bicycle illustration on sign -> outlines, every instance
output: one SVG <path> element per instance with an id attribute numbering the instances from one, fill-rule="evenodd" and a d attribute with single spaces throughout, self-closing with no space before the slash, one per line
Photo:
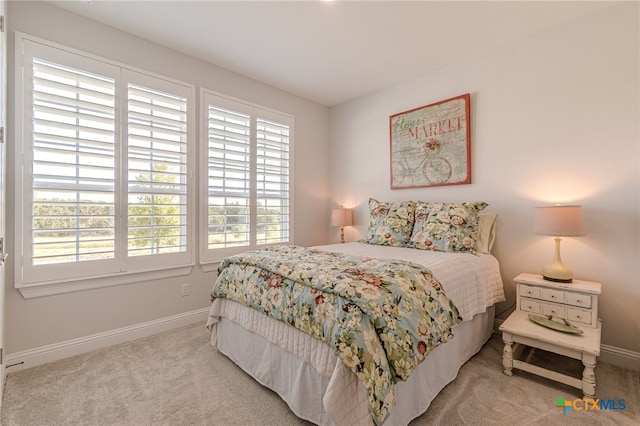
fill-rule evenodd
<path id="1" fill-rule="evenodd" d="M 396 189 L 448 185 L 470 183 L 470 144 L 469 113 L 469 93 L 440 102 L 390 116 L 391 174 L 391 188 Z"/>
<path id="2" fill-rule="evenodd" d="M 437 155 L 441 148 L 440 142 L 435 139 L 431 139 L 427 143 L 420 147 L 414 148 L 404 148 L 398 152 L 399 159 L 392 163 L 393 181 L 396 185 L 413 186 L 423 183 L 425 179 L 427 183 L 435 185 L 448 182 L 451 177 L 453 169 L 450 162 L 445 158 Z M 417 164 L 414 163 L 419 160 Z"/>

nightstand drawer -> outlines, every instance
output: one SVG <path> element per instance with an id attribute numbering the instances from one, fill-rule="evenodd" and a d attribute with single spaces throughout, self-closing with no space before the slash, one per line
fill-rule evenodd
<path id="1" fill-rule="evenodd" d="M 542 288 L 542 299 L 545 300 L 560 303 L 564 303 L 564 297 L 565 293 L 564 291 L 546 288 Z"/>
<path id="2" fill-rule="evenodd" d="M 539 299 L 541 298 L 540 289 L 539 287 L 524 285 L 525 284 L 520 284 L 519 289 L 520 287 L 520 295 L 523 297 L 529 297 Z"/>
<path id="3" fill-rule="evenodd" d="M 598 312 L 598 300 L 602 286 L 598 283 L 579 280 L 575 280 L 571 283 L 560 283 L 544 280 L 541 275 L 523 273 L 513 280 L 517 283 L 516 294 L 516 309 L 528 313 L 555 317 L 556 320 L 567 320 L 581 327 L 587 327 L 594 328 L 598 326 L 599 317 Z"/>
<path id="4" fill-rule="evenodd" d="M 574 322 L 589 325 L 591 325 L 592 319 L 592 315 L 591 311 L 582 311 L 582 310 L 567 308 L 567 319 Z"/>
<path id="5" fill-rule="evenodd" d="M 592 308 L 592 301 L 591 296 L 583 294 L 567 292 L 565 298 L 566 296 L 566 303 L 575 306 L 586 308 Z"/>
<path id="6" fill-rule="evenodd" d="M 567 317 L 567 311 L 565 307 L 558 305 L 546 304 L 542 304 L 542 313 L 545 315 L 551 315 L 555 317 L 566 319 Z"/>
<path id="7" fill-rule="evenodd" d="M 540 314 L 541 312 L 541 305 L 539 301 L 534 300 L 526 298 L 522 297 L 524 298 L 521 298 L 520 307 L 521 310 L 528 312 Z"/>

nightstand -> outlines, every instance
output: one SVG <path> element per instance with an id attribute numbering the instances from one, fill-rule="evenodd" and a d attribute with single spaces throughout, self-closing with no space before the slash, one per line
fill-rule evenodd
<path id="1" fill-rule="evenodd" d="M 601 284 L 589 281 L 575 280 L 571 283 L 558 283 L 544 280 L 541 275 L 524 273 L 517 276 L 514 280 L 516 284 L 516 309 L 499 328 L 505 344 L 503 352 L 503 365 L 505 374 L 511 376 L 514 368 L 542 376 L 582 390 L 585 396 L 594 398 L 596 384 L 595 375 L 596 357 L 600 355 L 601 321 L 598 315 L 598 297 L 601 292 Z M 527 361 L 518 359 L 517 350 L 521 345 L 540 349 L 576 359 L 581 360 L 584 367 L 581 379 L 528 363 Z M 554 319 L 566 319 L 584 331 L 581 335 L 561 332 L 544 327 L 533 322 L 528 317 L 530 313 L 544 316 L 553 315 Z"/>

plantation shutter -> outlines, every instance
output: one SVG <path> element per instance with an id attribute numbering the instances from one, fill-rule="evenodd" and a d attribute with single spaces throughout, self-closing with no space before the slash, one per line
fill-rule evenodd
<path id="1" fill-rule="evenodd" d="M 135 256 L 181 252 L 186 252 L 187 246 L 187 98 L 130 83 L 128 87 L 127 139 L 128 189 L 128 238 L 127 251 L 129 256 Z"/>
<path id="2" fill-rule="evenodd" d="M 21 254 L 16 259 L 16 286 L 25 294 L 42 295 L 140 280 L 160 271 L 163 277 L 188 273 L 194 261 L 193 220 L 194 126 L 193 122 L 195 90 L 194 86 L 149 73 L 138 71 L 83 53 L 18 34 L 16 39 L 21 40 L 16 59 L 22 66 L 16 80 L 16 109 L 20 124 L 16 148 L 16 224 L 16 250 Z"/>
<path id="3" fill-rule="evenodd" d="M 111 258 L 115 256 L 114 246 L 115 236 L 115 81 L 110 78 L 44 60 L 34 58 L 32 62 L 33 70 L 32 106 L 33 110 L 32 170 L 31 255 L 33 265 L 52 264 Z"/>
<path id="4" fill-rule="evenodd" d="M 207 186 L 208 190 L 207 201 L 208 234 L 207 249 L 214 249 L 234 247 L 246 247 L 250 245 L 250 179 L 251 147 L 250 143 L 251 125 L 250 114 L 223 107 L 208 104 L 207 111 L 208 115 Z"/>
<path id="5" fill-rule="evenodd" d="M 264 244 L 283 243 L 289 241 L 289 125 L 273 121 L 257 118 L 257 153 L 256 158 L 257 208 L 257 234 L 256 241 L 258 245 Z"/>
<path id="6" fill-rule="evenodd" d="M 201 109 L 203 113 L 203 134 L 207 135 L 207 146 L 202 152 L 202 164 L 207 173 L 203 180 L 202 199 L 207 201 L 201 204 L 203 230 L 207 228 L 207 238 L 201 245 L 201 262 L 215 262 L 235 253 L 265 245 L 290 243 L 292 239 L 291 230 L 291 200 L 290 161 L 292 118 L 284 114 L 221 96 L 203 89 L 201 93 Z"/>

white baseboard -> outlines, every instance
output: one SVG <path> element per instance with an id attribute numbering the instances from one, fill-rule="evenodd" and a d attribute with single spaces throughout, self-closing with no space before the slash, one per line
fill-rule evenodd
<path id="1" fill-rule="evenodd" d="M 640 352 L 636 352 L 608 345 L 601 345 L 600 351 L 600 355 L 598 358 L 598 362 L 602 362 L 636 372 L 640 372 Z M 496 318 L 494 321 L 494 333 L 500 333 L 499 327 L 505 320 Z"/>
<path id="2" fill-rule="evenodd" d="M 14 353 L 6 355 L 6 372 L 11 373 L 95 350 L 149 336 L 184 326 L 195 324 L 199 322 L 204 326 L 209 312 L 209 307 L 200 309 L 163 318 L 151 321 L 79 338 Z"/>
<path id="3" fill-rule="evenodd" d="M 603 362 L 623 368 L 636 372 L 640 372 L 640 353 L 608 345 L 601 345 L 601 352 L 597 362 Z"/>

